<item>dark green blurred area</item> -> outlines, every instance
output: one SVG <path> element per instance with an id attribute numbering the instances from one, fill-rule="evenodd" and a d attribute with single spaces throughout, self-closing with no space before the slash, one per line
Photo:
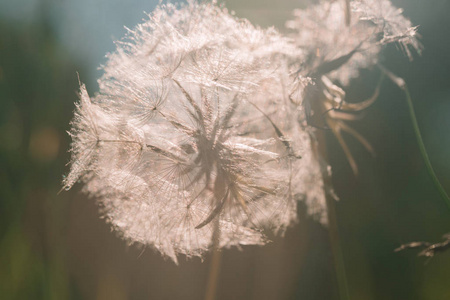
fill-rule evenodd
<path id="1" fill-rule="evenodd" d="M 144 1 L 98 1 L 104 10 L 87 7 L 73 12 L 65 10 L 75 21 L 83 11 L 103 29 L 112 29 L 108 36 L 90 40 L 84 23 L 69 23 L 70 18 L 55 18 L 55 7 L 62 10 L 74 1 L 34 0 L 33 10 L 24 18 L 0 15 L 0 299 L 202 299 L 206 284 L 209 256 L 202 262 L 198 259 L 186 261 L 182 259 L 178 267 L 151 250 L 131 247 L 115 236 L 99 216 L 96 205 L 79 192 L 80 187 L 58 194 L 62 177 L 67 171 L 69 139 L 67 133 L 77 97 L 78 82 L 77 71 L 87 84 L 90 95 L 95 93 L 96 68 L 103 62 L 99 54 L 113 50 L 112 35 L 122 36 L 122 25 L 133 26 L 143 18 L 142 10 L 150 11 L 155 4 L 139 5 Z M 393 252 L 400 244 L 419 240 L 439 242 L 442 234 L 450 232 L 450 212 L 434 187 L 420 156 L 410 120 L 404 94 L 391 82 L 385 80 L 378 100 L 367 112 L 364 119 L 354 123 L 354 127 L 370 141 L 378 154 L 374 159 L 351 136 L 347 139 L 359 165 L 360 176 L 354 176 L 339 145 L 330 133 L 327 137 L 335 189 L 341 200 L 337 204 L 337 215 L 351 299 L 416 300 L 450 300 L 450 251 L 429 259 L 416 256 L 417 251 Z M 327 230 L 307 217 L 302 208 L 299 223 L 289 229 L 284 238 L 272 236 L 273 242 L 263 247 L 224 250 L 217 299 L 337 299 L 337 288 Z M 386 49 L 382 61 L 392 72 L 405 79 L 410 88 L 422 133 L 433 165 L 445 189 L 450 192 L 450 27 L 450 1 L 392 0 L 419 28 L 425 50 L 411 62 L 394 47 Z M 232 1 L 226 5 L 239 16 L 248 18 L 262 26 L 282 25 L 293 8 L 305 5 L 304 1 Z M 349 99 L 362 100 L 372 93 L 380 72 L 374 69 L 363 72 L 348 91 Z M 28 1 L 18 1 L 17 6 L 0 4 L 0 8 L 21 9 Z M 73 44 L 95 53 L 87 59 Z M 124 17 L 113 26 L 115 17 L 107 15 L 113 11 Z M 60 31 L 64 27 L 78 26 L 67 39 L 67 31 Z M 101 32 L 93 27 L 91 37 Z"/>

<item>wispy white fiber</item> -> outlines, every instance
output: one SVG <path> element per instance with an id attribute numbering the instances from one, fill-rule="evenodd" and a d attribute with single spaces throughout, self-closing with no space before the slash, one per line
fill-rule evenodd
<path id="1" fill-rule="evenodd" d="M 326 125 L 333 130 L 347 154 L 348 150 L 340 134 L 341 130 L 350 133 L 369 149 L 367 141 L 343 122 L 352 119 L 344 110 L 358 111 L 373 103 L 375 97 L 359 104 L 345 103 L 345 92 L 332 81 L 346 85 L 361 69 L 375 65 L 383 45 L 395 42 L 410 56 L 410 49 L 421 49 L 416 37 L 416 28 L 387 0 L 361 0 L 352 2 L 350 24 L 346 24 L 345 10 L 340 1 L 322 2 L 305 10 L 295 10 L 295 19 L 286 23 L 293 33 L 290 37 L 283 37 L 276 29 L 262 29 L 231 15 L 222 5 L 189 1 L 185 4 L 166 4 L 158 6 L 145 22 L 128 31 L 127 37 L 117 42 L 117 50 L 107 55 L 103 76 L 98 80 L 100 91 L 92 98 L 81 83 L 78 103 L 69 133 L 72 138 L 70 171 L 63 181 L 64 188 L 69 189 L 78 181 L 84 182 L 84 192 L 99 202 L 103 215 L 118 234 L 128 241 L 152 247 L 176 262 L 180 253 L 188 257 L 201 256 L 214 245 L 222 247 L 262 244 L 267 242 L 264 232 L 268 230 L 281 233 L 297 218 L 297 202 L 304 201 L 310 214 L 322 223 L 326 223 L 325 189 L 322 176 L 325 165 L 316 152 L 317 147 L 313 129 L 305 124 L 313 109 L 305 89 L 316 90 L 316 104 L 323 109 L 314 113 L 324 116 Z M 348 155 L 353 168 L 353 158 Z"/>

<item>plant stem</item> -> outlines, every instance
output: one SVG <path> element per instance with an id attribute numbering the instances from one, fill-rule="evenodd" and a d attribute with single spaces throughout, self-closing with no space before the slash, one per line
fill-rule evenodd
<path id="1" fill-rule="evenodd" d="M 348 300 L 350 299 L 343 255 L 340 241 L 336 210 L 336 197 L 332 193 L 326 191 L 333 191 L 331 176 L 326 167 L 322 165 L 321 170 L 322 178 L 324 185 L 328 219 L 328 228 L 331 247 L 333 255 L 334 263 L 335 268 L 340 300 Z M 315 138 L 311 138 L 311 144 L 317 156 L 316 159 L 320 162 L 324 160 L 327 161 L 327 146 L 325 134 L 325 131 L 316 131 Z M 323 94 L 311 93 L 313 97 L 310 101 L 312 110 L 315 112 L 315 116 L 321 116 L 328 110 L 323 104 Z"/>
<path id="2" fill-rule="evenodd" d="M 213 300 L 215 299 L 219 276 L 221 263 L 221 258 L 222 254 L 220 250 L 220 237 L 219 218 L 215 218 L 214 221 L 213 242 L 213 246 L 212 255 L 209 272 L 207 285 L 206 288 L 205 300 Z"/>
<path id="3" fill-rule="evenodd" d="M 405 81 L 401 78 L 397 76 L 383 66 L 379 64 L 378 66 L 382 72 L 386 74 L 392 81 L 396 85 L 405 92 L 405 94 L 414 131 L 416 136 L 420 152 L 423 158 L 427 170 L 433 181 L 433 182 L 438 190 L 440 195 L 446 203 L 446 204 L 450 210 L 450 198 L 441 184 L 435 173 L 431 163 L 423 141 L 418 124 L 411 97 L 409 90 Z"/>
<path id="4" fill-rule="evenodd" d="M 436 175 L 432 166 L 427 152 L 420 132 L 412 101 L 409 91 L 405 82 L 401 87 L 405 93 L 410 115 L 420 151 L 426 166 L 427 170 L 439 192 L 442 197 L 446 203 L 450 210 L 450 198 L 445 191 Z"/>
<path id="5" fill-rule="evenodd" d="M 339 298 L 342 300 L 346 300 L 350 299 L 344 261 L 343 254 L 340 242 L 335 204 L 336 200 L 331 197 L 327 194 L 326 199 L 328 216 L 329 226 L 329 235 L 334 258 L 335 267 L 336 271 L 339 290 Z"/>
<path id="6" fill-rule="evenodd" d="M 351 22 L 351 13 L 350 0 L 345 0 L 345 22 L 347 27 L 349 27 Z"/>
<path id="7" fill-rule="evenodd" d="M 336 199 L 329 193 L 325 193 L 328 218 L 328 227 L 330 242 L 332 250 L 338 286 L 340 300 L 348 300 L 350 299 L 343 255 L 343 252 L 341 247 L 336 210 Z M 313 143 L 313 148 L 316 148 L 320 158 L 326 160 L 327 156 L 325 135 L 323 131 L 321 131 L 316 134 L 317 142 L 316 146 Z M 326 168 L 322 168 L 322 174 L 325 190 L 332 190 L 332 186 L 331 177 Z"/>

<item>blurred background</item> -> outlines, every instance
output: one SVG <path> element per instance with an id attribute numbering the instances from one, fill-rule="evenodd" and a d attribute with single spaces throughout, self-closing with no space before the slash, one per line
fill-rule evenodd
<path id="1" fill-rule="evenodd" d="M 151 249 L 140 249 L 128 246 L 114 234 L 100 217 L 95 203 L 82 195 L 79 186 L 60 194 L 62 174 L 68 173 L 69 123 L 72 118 L 78 88 L 77 71 L 92 96 L 98 89 L 96 80 L 102 73 L 97 69 L 105 61 L 104 54 L 114 50 L 113 41 L 125 35 L 124 26 L 133 27 L 145 18 L 144 11 L 151 12 L 158 2 L 153 0 L 4 0 L 0 4 L 0 299 L 203 299 L 210 258 L 185 260 L 181 257 L 179 266 L 162 258 Z M 435 189 L 420 156 L 403 93 L 394 85 L 385 79 L 379 98 L 362 120 L 353 124 L 374 146 L 378 155 L 372 158 L 358 142 L 349 137 L 348 142 L 359 165 L 360 176 L 354 176 L 337 141 L 330 133 L 326 133 L 335 190 L 341 200 L 337 204 L 337 215 L 351 299 L 433 300 L 450 299 L 450 251 L 429 259 L 416 256 L 417 251 L 392 252 L 400 244 L 419 240 L 439 242 L 442 235 L 450 231 L 450 212 Z M 270 237 L 273 242 L 263 247 L 250 246 L 224 250 L 217 299 L 338 299 L 337 284 L 327 229 L 310 219 L 301 207 L 299 214 L 300 221 L 289 229 L 284 237 Z M 393 46 L 385 51 L 382 61 L 391 71 L 405 79 L 409 85 L 425 143 L 436 172 L 446 190 L 450 192 L 450 22 L 450 0 L 392 0 L 419 28 L 425 50 L 411 62 Z M 226 4 L 228 8 L 262 26 L 282 26 L 295 8 L 303 7 L 313 1 L 271 0 L 249 1 L 229 0 Z M 380 74 L 375 70 L 366 70 L 348 91 L 349 99 L 356 101 L 366 98 L 373 90 Z"/>

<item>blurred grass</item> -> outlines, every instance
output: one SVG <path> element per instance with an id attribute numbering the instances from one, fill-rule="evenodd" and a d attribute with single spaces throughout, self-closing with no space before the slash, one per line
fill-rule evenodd
<path id="1" fill-rule="evenodd" d="M 69 299 L 69 278 L 65 263 L 66 245 L 64 232 L 67 198 L 63 195 L 57 198 L 57 193 L 60 188 L 59 180 L 65 171 L 64 165 L 67 158 L 68 139 L 65 130 L 71 117 L 77 84 L 74 65 L 61 49 L 56 40 L 49 25 L 44 18 L 33 24 L 0 22 L 0 138 L 2 142 L 0 146 L 0 210 L 2 214 L 0 221 L 0 292 L 2 299 Z"/>

